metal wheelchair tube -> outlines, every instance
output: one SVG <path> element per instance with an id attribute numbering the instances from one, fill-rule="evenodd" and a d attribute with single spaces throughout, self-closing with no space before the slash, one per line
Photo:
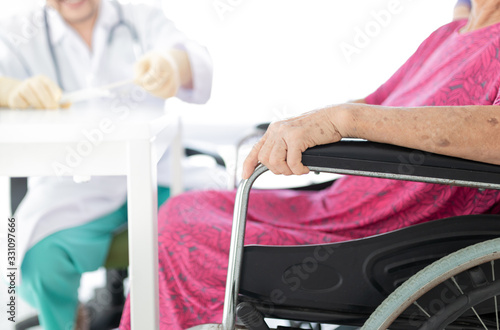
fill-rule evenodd
<path id="1" fill-rule="evenodd" d="M 500 184 L 479 182 L 463 180 L 458 180 L 427 176 L 422 176 L 410 175 L 395 173 L 388 173 L 382 172 L 361 170 L 337 168 L 331 167 L 332 168 L 324 167 L 308 166 L 309 170 L 317 173 L 321 172 L 348 175 L 371 177 L 388 179 L 419 182 L 438 184 L 456 186 L 460 186 L 483 189 L 493 189 L 500 190 Z"/>
<path id="2" fill-rule="evenodd" d="M 222 323 L 222 330 L 232 330 L 235 328 L 236 314 L 236 308 L 241 271 L 241 264 L 243 252 L 246 218 L 248 207 L 249 192 L 255 180 L 262 174 L 268 170 L 266 166 L 259 165 L 250 177 L 250 178 L 241 182 L 238 188 L 235 201 L 231 238 L 229 256 L 224 305 Z"/>

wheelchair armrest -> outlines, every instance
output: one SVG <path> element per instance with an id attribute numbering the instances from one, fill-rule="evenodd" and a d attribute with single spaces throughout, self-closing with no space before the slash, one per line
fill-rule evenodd
<path id="1" fill-rule="evenodd" d="M 337 143 L 310 148 L 303 153 L 302 160 L 305 165 L 316 171 L 325 171 L 338 173 L 379 177 L 407 180 L 470 186 L 474 187 L 500 189 L 500 166 L 431 153 L 408 148 L 356 139 L 347 139 Z"/>

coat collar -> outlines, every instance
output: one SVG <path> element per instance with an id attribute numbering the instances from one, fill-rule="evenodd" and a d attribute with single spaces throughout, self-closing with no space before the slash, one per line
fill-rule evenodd
<path id="1" fill-rule="evenodd" d="M 47 19 L 50 31 L 53 46 L 61 43 L 63 39 L 71 33 L 75 34 L 76 33 L 71 26 L 67 24 L 58 12 L 53 8 L 46 5 L 45 9 L 47 13 Z M 104 29 L 108 34 L 112 27 L 119 23 L 120 17 L 116 5 L 110 2 L 112 1 L 102 0 L 100 6 L 94 29 L 94 34 L 96 29 Z"/>

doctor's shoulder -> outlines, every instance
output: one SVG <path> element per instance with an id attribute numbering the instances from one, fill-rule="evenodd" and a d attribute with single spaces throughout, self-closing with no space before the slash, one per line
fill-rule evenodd
<path id="1" fill-rule="evenodd" d="M 0 20 L 0 40 L 2 43 L 6 43 L 11 47 L 18 49 L 24 46 L 32 44 L 37 40 L 41 39 L 45 34 L 45 20 L 43 7 L 36 7 L 20 11 L 9 17 Z"/>

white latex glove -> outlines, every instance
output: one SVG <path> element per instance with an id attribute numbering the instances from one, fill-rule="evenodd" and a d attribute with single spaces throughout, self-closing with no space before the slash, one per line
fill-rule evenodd
<path id="1" fill-rule="evenodd" d="M 0 105 L 9 107 L 10 108 L 26 108 L 31 107 L 39 109 L 52 109 L 59 108 L 59 101 L 62 95 L 62 91 L 55 83 L 45 76 L 37 76 L 21 81 L 5 77 L 0 78 L 0 83 L 2 86 L 0 89 Z"/>
<path id="2" fill-rule="evenodd" d="M 181 85 L 181 81 L 178 67 L 174 58 L 167 53 L 163 54 L 163 53 L 152 52 L 143 56 L 135 65 L 135 76 L 134 80 L 136 84 L 142 87 L 152 95 L 166 99 L 175 96 Z"/>

